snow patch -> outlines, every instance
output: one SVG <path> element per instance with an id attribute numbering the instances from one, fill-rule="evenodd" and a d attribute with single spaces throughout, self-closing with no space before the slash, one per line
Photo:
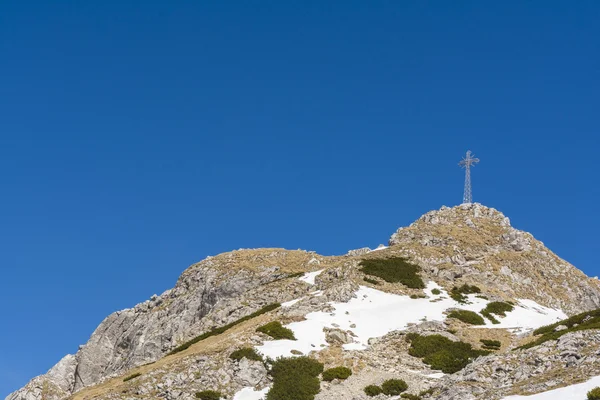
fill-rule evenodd
<path id="1" fill-rule="evenodd" d="M 318 351 L 327 346 L 324 329 L 334 327 L 354 333 L 354 342 L 342 346 L 347 350 L 362 350 L 367 347 L 369 339 L 383 336 L 393 331 L 404 330 L 410 325 L 426 321 L 443 321 L 447 318 L 445 312 L 452 307 L 479 312 L 490 302 L 472 294 L 467 296 L 470 304 L 460 304 L 449 297 L 447 292 L 434 282 L 429 282 L 423 291 L 430 297 L 413 299 L 408 296 L 387 293 L 361 285 L 352 299 L 345 303 L 331 302 L 334 312 L 313 312 L 306 315 L 304 321 L 291 323 L 285 326 L 293 331 L 297 340 L 284 340 L 268 341 L 257 347 L 257 350 L 265 356 L 273 358 L 293 356 L 292 349 L 307 354 L 312 351 Z M 531 300 L 519 300 L 513 311 L 508 313 L 506 318 L 497 317 L 501 324 L 495 325 L 486 320 L 486 325 L 480 328 L 507 328 L 529 330 L 567 318 L 563 311 L 546 308 Z M 437 289 L 441 292 L 438 296 L 432 294 L 433 289 Z M 310 294 L 321 295 L 322 291 Z"/>
<path id="2" fill-rule="evenodd" d="M 497 318 L 500 323 L 492 326 L 486 325 L 486 327 L 503 328 L 511 330 L 516 333 L 521 333 L 531 331 L 545 325 L 549 325 L 569 317 L 561 310 L 552 309 L 542 306 L 532 300 L 526 299 L 517 299 L 517 306 L 515 306 L 513 311 L 507 313 L 505 318 Z"/>
<path id="3" fill-rule="evenodd" d="M 375 249 L 369 251 L 369 253 L 377 251 L 383 250 L 389 247 L 387 246 L 386 246 L 382 244 L 380 245 Z"/>
<path id="4" fill-rule="evenodd" d="M 521 395 L 505 397 L 502 400 L 547 400 L 586 399 L 587 392 L 600 385 L 600 376 L 596 376 L 586 382 L 544 392 L 527 396 L 519 396 Z"/>
<path id="5" fill-rule="evenodd" d="M 268 387 L 258 391 L 251 387 L 246 387 L 239 391 L 234 395 L 233 400 L 265 400 L 266 395 L 270 388 Z"/>
<path id="6" fill-rule="evenodd" d="M 290 307 L 294 305 L 303 299 L 304 298 L 297 298 L 299 299 L 290 300 L 292 301 L 285 302 L 281 304 L 281 307 L 286 308 Z"/>
<path id="7" fill-rule="evenodd" d="M 307 273 L 298 280 L 303 281 L 311 285 L 314 285 L 315 283 L 315 278 L 323 272 L 325 270 L 318 270 L 320 271 L 316 271 Z"/>
<path id="8" fill-rule="evenodd" d="M 424 376 L 435 379 L 440 379 L 444 377 L 445 375 L 445 373 L 441 373 L 435 373 L 427 375 Z"/>

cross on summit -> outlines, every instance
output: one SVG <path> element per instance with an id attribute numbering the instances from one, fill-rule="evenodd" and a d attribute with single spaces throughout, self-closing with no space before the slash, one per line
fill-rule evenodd
<path id="1" fill-rule="evenodd" d="M 468 204 L 472 203 L 471 177 L 470 172 L 470 167 L 473 166 L 480 161 L 478 158 L 474 158 L 470 150 L 466 152 L 466 157 L 461 160 L 459 164 L 461 167 L 465 168 L 465 182 L 463 200 L 463 204 Z"/>

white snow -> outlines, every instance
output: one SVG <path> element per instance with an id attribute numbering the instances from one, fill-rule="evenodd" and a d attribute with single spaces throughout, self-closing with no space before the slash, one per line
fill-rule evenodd
<path id="1" fill-rule="evenodd" d="M 533 300 L 525 299 L 517 299 L 518 304 L 513 311 L 507 313 L 505 318 L 497 318 L 500 324 L 485 327 L 503 328 L 512 330 L 520 333 L 530 331 L 549 324 L 568 318 L 566 314 L 560 310 L 551 309 L 540 305 Z"/>
<path id="2" fill-rule="evenodd" d="M 292 323 L 286 326 L 293 331 L 297 340 L 286 340 L 266 341 L 263 345 L 257 346 L 257 350 L 267 357 L 275 358 L 283 356 L 292 356 L 291 350 L 296 350 L 306 354 L 314 350 L 318 351 L 327 346 L 323 329 L 334 327 L 351 331 L 356 335 L 355 342 L 342 346 L 347 350 L 360 350 L 365 349 L 370 338 L 380 337 L 392 331 L 406 329 L 408 324 L 429 320 L 442 321 L 446 318 L 444 312 L 450 308 L 459 308 L 479 312 L 488 304 L 487 300 L 479 298 L 474 295 L 468 295 L 470 304 L 460 304 L 452 299 L 435 282 L 429 282 L 424 292 L 431 297 L 423 299 L 412 299 L 408 296 L 391 294 L 367 287 L 361 286 L 352 299 L 346 303 L 331 303 L 334 309 L 333 313 L 315 312 L 307 314 L 304 321 Z M 531 300 L 520 300 L 514 311 L 508 313 L 506 318 L 497 317 L 502 323 L 496 326 L 487 321 L 483 328 L 514 328 L 530 330 L 567 317 L 562 311 L 549 309 L 538 304 Z M 440 295 L 433 295 L 431 291 L 436 288 L 442 291 Z M 321 271 L 312 273 L 314 279 Z"/>
<path id="3" fill-rule="evenodd" d="M 375 249 L 368 251 L 370 252 L 368 253 L 373 252 L 386 249 L 387 248 L 389 247 L 387 246 L 386 246 L 382 244 L 380 245 Z"/>
<path id="4" fill-rule="evenodd" d="M 323 270 L 319 270 L 319 271 L 310 272 L 299 278 L 299 280 L 303 281 L 311 285 L 314 285 L 315 283 L 315 278 L 320 274 L 324 271 Z"/>
<path id="5" fill-rule="evenodd" d="M 435 373 L 427 375 L 424 376 L 435 379 L 440 379 L 444 377 L 445 375 L 445 373 L 441 373 Z"/>
<path id="6" fill-rule="evenodd" d="M 281 304 L 281 307 L 286 308 L 290 307 L 294 305 L 303 299 L 304 298 L 297 298 L 299 299 L 290 300 L 292 301 L 285 302 Z"/>
<path id="7" fill-rule="evenodd" d="M 268 387 L 262 390 L 258 391 L 251 387 L 246 387 L 239 391 L 234 395 L 233 400 L 264 400 L 266 395 L 270 388 Z"/>
<path id="8" fill-rule="evenodd" d="M 582 400 L 586 399 L 587 392 L 600 385 L 600 376 L 596 376 L 586 382 L 565 387 L 544 392 L 528 396 L 511 396 L 503 398 L 503 400 L 565 400 L 569 399 L 578 400 Z"/>

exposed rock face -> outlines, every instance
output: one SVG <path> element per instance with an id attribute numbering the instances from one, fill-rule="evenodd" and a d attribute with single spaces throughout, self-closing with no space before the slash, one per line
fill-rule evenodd
<path id="1" fill-rule="evenodd" d="M 432 279 L 437 281 L 440 277 L 449 281 L 475 282 L 480 286 L 484 285 L 494 291 L 499 297 L 514 298 L 529 298 L 549 307 L 560 308 L 569 313 L 575 313 L 600 307 L 600 286 L 598 280 L 589 278 L 579 270 L 554 254 L 530 234 L 511 227 L 510 220 L 497 210 L 475 203 L 452 208 L 444 207 L 437 211 L 430 211 L 408 227 L 398 229 L 390 239 L 389 244 L 395 248 L 401 249 L 400 253 L 419 262 Z"/>
<path id="2" fill-rule="evenodd" d="M 331 344 L 338 345 L 352 343 L 354 340 L 350 332 L 344 331 L 340 329 L 335 328 L 331 329 L 325 329 L 326 337 L 326 341 Z"/>
<path id="3" fill-rule="evenodd" d="M 250 251 L 232 252 L 216 257 L 210 257 L 198 264 L 192 266 L 182 274 L 175 287 L 132 308 L 113 313 L 100 324 L 86 344 L 74 355 L 68 355 L 45 375 L 35 379 L 24 388 L 8 396 L 7 400 L 29 400 L 42 398 L 42 393 L 53 392 L 57 399 L 99 382 L 105 378 L 123 373 L 133 367 L 155 361 L 177 345 L 213 327 L 224 325 L 252 312 L 267 304 L 278 301 L 278 297 L 290 296 L 290 293 L 263 292 L 255 296 L 254 290 L 288 275 L 277 264 L 295 264 L 299 267 L 309 265 L 310 260 L 315 259 L 311 253 L 301 251 L 293 252 L 282 252 L 275 250 L 264 250 L 255 255 Z M 241 257 L 248 267 L 240 270 L 227 268 L 231 264 L 237 264 L 241 253 L 246 253 Z M 247 296 L 252 297 L 252 303 L 244 306 L 241 300 Z"/>
<path id="4" fill-rule="evenodd" d="M 232 351 L 241 347 L 260 345 L 263 339 L 255 333 L 255 328 L 235 330 L 206 343 L 203 348 L 179 357 L 164 357 L 173 348 L 202 333 L 233 322 L 269 304 L 298 300 L 293 307 L 282 307 L 271 315 L 287 323 L 302 320 L 306 314 L 316 311 L 332 312 L 330 302 L 348 302 L 364 282 L 358 266 L 361 260 L 370 258 L 405 257 L 420 265 L 423 280 L 432 280 L 448 289 L 464 283 L 477 284 L 491 300 L 532 299 L 547 307 L 560 308 L 569 314 L 600 307 L 600 284 L 555 255 L 531 235 L 511 227 L 509 219 L 495 209 L 474 203 L 427 213 L 413 224 L 394 233 L 387 248 L 353 250 L 341 257 L 323 257 L 312 252 L 275 249 L 240 250 L 208 258 L 186 270 L 172 289 L 132 308 L 113 313 L 100 324 L 86 344 L 74 355 L 67 355 L 45 375 L 35 378 L 23 388 L 8 396 L 7 400 L 64 400 L 75 394 L 75 399 L 113 399 L 136 398 L 194 399 L 193 392 L 219 386 L 229 394 L 244 387 L 264 388 L 271 382 L 262 363 L 245 359 L 234 361 L 228 358 Z M 346 382 L 325 383 L 318 399 L 366 399 L 362 389 L 365 385 L 400 376 L 408 382 L 414 392 L 437 385 L 443 390 L 440 399 L 493 399 L 517 386 L 524 392 L 536 392 L 550 383 L 543 380 L 559 367 L 589 375 L 600 372 L 595 365 L 597 348 L 587 342 L 600 342 L 597 331 L 564 335 L 555 349 L 552 342 L 528 351 L 520 351 L 482 357 L 460 372 L 441 380 L 418 359 L 409 356 L 404 332 L 396 332 L 370 340 L 367 350 L 342 351 L 342 345 L 354 342 L 351 332 L 334 327 L 325 331 L 330 348 L 319 355 L 329 366 L 344 365 L 361 370 Z M 443 322 L 423 322 L 406 330 L 424 335 L 440 334 L 452 340 L 459 340 Z M 112 378 L 121 386 L 90 397 L 78 396 L 91 386 L 107 381 Z M 416 295 L 423 291 L 381 281 L 376 288 L 390 293 Z M 292 274 L 322 270 L 312 284 L 288 277 Z M 142 377 L 126 384 L 121 379 L 135 367 L 144 371 Z M 505 331 L 497 336 L 507 342 L 519 340 Z"/>

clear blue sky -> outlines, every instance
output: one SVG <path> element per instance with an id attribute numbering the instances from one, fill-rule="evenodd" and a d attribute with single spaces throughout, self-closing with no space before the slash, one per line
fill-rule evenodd
<path id="1" fill-rule="evenodd" d="M 598 274 L 598 160 L 600 121 L 600 2 L 592 1 L 425 2 L 421 1 L 227 1 L 55 1 L 3 0 L 0 4 L 0 293 L 0 398 L 24 384 L 85 342 L 99 322 L 112 311 L 129 307 L 173 286 L 180 273 L 191 263 L 230 249 L 270 246 L 316 250 L 324 255 L 345 253 L 348 249 L 385 243 L 392 232 L 430 210 L 461 202 L 463 174 L 456 164 L 468 148 L 482 159 L 473 172 L 475 200 L 504 211 L 518 228 L 528 230 L 563 257 L 591 275 Z"/>

